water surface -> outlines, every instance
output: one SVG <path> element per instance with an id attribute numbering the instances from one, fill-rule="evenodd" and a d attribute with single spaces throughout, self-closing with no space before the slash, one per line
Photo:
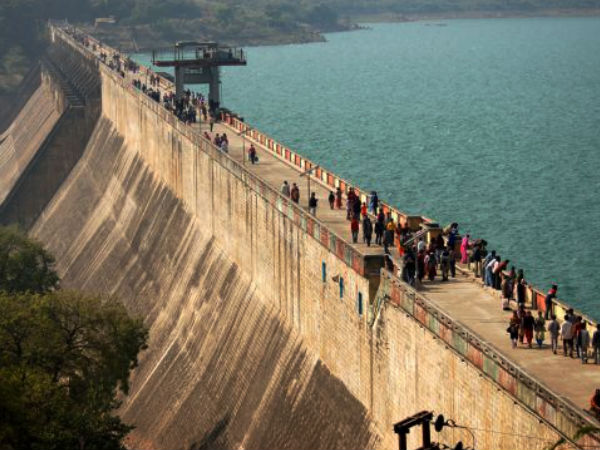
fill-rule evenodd
<path id="1" fill-rule="evenodd" d="M 543 18 L 527 19 L 450 20 L 443 27 L 422 22 L 371 25 L 372 30 L 330 34 L 326 43 L 248 48 L 249 67 L 226 69 L 223 78 L 223 104 L 244 116 L 246 121 L 363 188 L 378 190 L 381 197 L 409 213 L 429 215 L 444 224 L 457 220 L 462 231 L 486 238 L 503 257 L 509 257 L 531 282 L 545 290 L 551 282 L 558 282 L 560 297 L 598 318 L 600 313 L 595 295 L 600 242 L 596 235 L 600 222 L 600 18 Z"/>

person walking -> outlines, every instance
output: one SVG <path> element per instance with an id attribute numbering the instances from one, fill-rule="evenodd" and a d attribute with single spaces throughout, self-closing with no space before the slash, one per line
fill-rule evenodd
<path id="1" fill-rule="evenodd" d="M 335 205 L 337 209 L 341 209 L 342 207 L 342 192 L 339 186 L 336 188 L 335 201 Z"/>
<path id="2" fill-rule="evenodd" d="M 454 248 L 450 247 L 449 248 L 449 262 L 450 276 L 453 278 L 457 277 L 456 276 L 456 256 Z"/>
<path id="3" fill-rule="evenodd" d="M 557 284 L 552 284 L 551 288 L 548 292 L 545 298 L 545 318 L 548 319 L 552 314 L 552 302 L 556 297 L 557 290 L 558 288 Z"/>
<path id="4" fill-rule="evenodd" d="M 481 276 L 480 274 L 482 255 L 482 244 L 479 242 L 475 244 L 473 248 L 473 252 L 471 257 L 471 261 L 473 264 L 473 269 L 474 275 L 477 279 Z"/>
<path id="5" fill-rule="evenodd" d="M 509 334 L 513 349 L 517 348 L 517 344 L 519 335 L 519 327 L 520 321 L 516 311 L 514 311 L 509 323 L 509 327 L 506 329 Z"/>
<path id="6" fill-rule="evenodd" d="M 253 165 L 258 161 L 256 149 L 252 143 L 248 151 L 249 158 L 250 160 Z"/>
<path id="7" fill-rule="evenodd" d="M 314 216 L 316 216 L 316 212 L 318 200 L 316 197 L 316 196 L 315 192 L 312 192 L 310 197 L 309 200 L 309 213 L 313 215 Z"/>
<path id="8" fill-rule="evenodd" d="M 541 311 L 538 311 L 538 316 L 535 320 L 534 327 L 536 343 L 541 350 L 545 336 L 545 320 L 543 316 Z"/>
<path id="9" fill-rule="evenodd" d="M 434 252 L 429 252 L 425 258 L 424 262 L 427 270 L 428 281 L 434 281 L 435 277 L 438 274 L 436 273 L 437 261 Z"/>
<path id="10" fill-rule="evenodd" d="M 296 183 L 293 183 L 290 193 L 290 198 L 291 196 L 292 201 L 298 204 L 299 202 L 300 196 L 300 192 L 298 187 Z"/>
<path id="11" fill-rule="evenodd" d="M 371 221 L 368 215 L 366 215 L 363 220 L 363 241 L 367 243 L 367 247 L 368 245 L 370 248 L 373 229 L 373 227 Z"/>
<path id="12" fill-rule="evenodd" d="M 214 116 L 211 116 L 209 124 L 210 126 L 210 132 L 213 132 L 213 130 L 215 122 Z"/>
<path id="13" fill-rule="evenodd" d="M 421 283 L 425 275 L 425 253 L 424 251 L 420 251 L 417 256 L 417 277 L 420 283 Z"/>
<path id="14" fill-rule="evenodd" d="M 551 321 L 548 325 L 547 329 L 549 333 L 551 341 L 551 348 L 553 353 L 557 355 L 558 342 L 558 338 L 560 330 L 560 326 L 557 320 L 555 315 L 552 314 Z"/>
<path id="15" fill-rule="evenodd" d="M 469 262 L 468 257 L 468 251 L 470 243 L 469 244 L 469 239 L 470 235 L 466 234 L 462 239 L 461 244 L 461 264 L 466 264 Z"/>
<path id="16" fill-rule="evenodd" d="M 335 199 L 335 194 L 331 190 L 330 193 L 328 197 L 329 205 L 330 205 L 330 209 L 332 210 L 334 209 Z"/>
<path id="17" fill-rule="evenodd" d="M 376 214 L 376 213 L 378 209 L 379 201 L 377 193 L 378 192 L 372 191 L 370 196 L 369 203 L 369 209 L 372 214 Z"/>
<path id="18" fill-rule="evenodd" d="M 482 280 L 486 286 L 489 286 L 488 281 L 488 274 L 487 267 L 491 261 L 495 259 L 496 254 L 495 250 L 492 250 L 491 252 L 486 255 L 482 262 L 481 269 Z"/>
<path id="19" fill-rule="evenodd" d="M 390 218 L 385 227 L 384 244 L 384 251 L 385 253 L 389 253 L 389 246 L 393 246 L 394 239 L 395 225 L 394 220 Z"/>
<path id="20" fill-rule="evenodd" d="M 522 326 L 525 339 L 529 348 L 532 348 L 533 333 L 535 324 L 535 321 L 531 313 L 531 311 L 527 311 L 523 319 Z"/>
<path id="21" fill-rule="evenodd" d="M 600 324 L 596 324 L 596 329 L 593 334 L 591 345 L 592 345 L 593 356 L 595 364 L 600 364 Z"/>
<path id="22" fill-rule="evenodd" d="M 582 324 L 579 333 L 579 337 L 580 351 L 582 362 L 582 364 L 587 364 L 588 360 L 588 349 L 590 342 L 590 335 L 588 331 L 586 322 L 582 322 Z"/>
<path id="23" fill-rule="evenodd" d="M 384 232 L 384 226 L 383 222 L 378 219 L 380 218 L 377 218 L 374 229 L 375 231 L 376 240 L 375 241 L 376 245 L 382 245 L 382 240 Z"/>
<path id="24" fill-rule="evenodd" d="M 520 268 L 517 275 L 516 284 L 517 304 L 525 304 L 526 294 L 526 288 L 527 284 L 525 280 L 524 279 L 523 270 L 521 269 Z"/>
<path id="25" fill-rule="evenodd" d="M 445 246 L 441 251 L 440 258 L 440 267 L 442 275 L 442 281 L 448 281 L 449 265 L 449 261 L 450 255 L 448 250 Z"/>
<path id="26" fill-rule="evenodd" d="M 499 258 L 498 256 L 494 256 L 487 264 L 485 268 L 486 276 L 485 282 L 486 286 L 491 287 L 493 287 L 494 281 L 494 267 L 498 265 L 499 263 Z"/>
<path id="27" fill-rule="evenodd" d="M 565 315 L 563 323 L 561 327 L 561 335 L 563 343 L 563 349 L 565 358 L 568 354 L 571 358 L 573 355 L 573 343 L 572 328 L 573 324 L 568 320 L 568 316 Z"/>
<path id="28" fill-rule="evenodd" d="M 576 355 L 578 358 L 581 357 L 580 350 L 581 350 L 580 341 L 580 331 L 583 324 L 581 316 L 577 316 L 573 324 L 572 329 L 573 347 L 574 345 Z"/>
<path id="29" fill-rule="evenodd" d="M 288 180 L 284 181 L 280 189 L 282 195 L 283 195 L 289 198 L 290 196 L 290 188 L 288 182 L 286 181 Z"/>
<path id="30" fill-rule="evenodd" d="M 352 217 L 350 225 L 352 238 L 353 243 L 357 243 L 358 238 L 359 226 L 359 222 L 357 218 L 358 217 Z"/>

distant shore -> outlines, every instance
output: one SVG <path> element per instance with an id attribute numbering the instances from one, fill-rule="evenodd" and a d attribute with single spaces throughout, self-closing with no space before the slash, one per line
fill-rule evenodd
<path id="1" fill-rule="evenodd" d="M 518 10 L 496 11 L 464 11 L 432 13 L 418 13 L 413 14 L 391 13 L 369 14 L 352 16 L 351 20 L 359 24 L 374 23 L 387 23 L 410 22 L 437 20 L 468 19 L 519 18 L 552 17 L 591 17 L 600 16 L 600 8 L 566 8 L 561 9 L 555 8 L 556 9 L 529 10 L 531 11 Z"/>
<path id="2" fill-rule="evenodd" d="M 302 27 L 287 33 L 274 33 L 258 35 L 237 35 L 235 39 L 223 34 L 216 36 L 202 36 L 222 43 L 249 47 L 258 46 L 283 45 L 322 42 L 326 41 L 325 33 L 344 32 L 360 30 L 365 28 L 364 24 L 373 23 L 392 23 L 436 21 L 458 19 L 526 18 L 543 17 L 589 17 L 600 16 L 600 8 L 583 9 L 579 8 L 569 8 L 567 9 L 551 9 L 524 11 L 520 10 L 504 11 L 466 11 L 431 13 L 406 14 L 400 13 L 384 13 L 349 16 L 346 21 L 335 26 L 319 30 Z M 146 52 L 153 48 L 171 46 L 175 42 L 182 39 L 181 33 L 177 36 L 160 35 L 146 25 L 133 27 L 125 26 L 117 26 L 105 29 L 88 26 L 84 27 L 85 31 L 114 47 L 128 53 Z M 185 39 L 195 39 L 199 37 L 190 34 L 182 37 Z"/>

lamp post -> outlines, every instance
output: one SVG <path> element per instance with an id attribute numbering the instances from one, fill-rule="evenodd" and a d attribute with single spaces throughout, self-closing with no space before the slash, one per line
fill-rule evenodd
<path id="1" fill-rule="evenodd" d="M 237 133 L 237 135 L 242 137 L 243 143 L 243 150 L 242 159 L 243 165 L 245 165 L 246 157 L 246 141 L 247 133 L 251 131 L 253 129 L 245 124 L 244 125 L 244 130 L 241 131 Z"/>
<path id="2" fill-rule="evenodd" d="M 307 198 L 309 202 L 310 200 L 311 193 L 310 186 L 310 176 L 313 170 L 315 170 L 319 168 L 321 166 L 317 165 L 315 166 L 310 168 L 306 170 L 302 173 L 301 172 L 300 177 L 306 176 L 307 178 Z"/>

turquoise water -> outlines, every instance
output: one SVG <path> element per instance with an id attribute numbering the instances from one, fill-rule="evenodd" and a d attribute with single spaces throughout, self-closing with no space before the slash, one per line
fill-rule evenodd
<path id="1" fill-rule="evenodd" d="M 600 249 L 600 239 L 596 236 L 600 221 L 600 18 L 542 18 L 538 19 L 448 20 L 443 27 L 424 23 L 376 24 L 368 31 L 330 34 L 326 43 L 248 49 L 249 67 L 224 70 L 223 104 L 244 116 L 246 121 L 335 172 L 365 188 L 377 190 L 382 198 L 410 213 L 429 215 L 444 224 L 457 220 L 461 231 L 485 239 L 504 257 L 509 257 L 534 284 L 546 290 L 551 281 L 559 283 L 559 297 L 596 317 L 600 317 L 595 293 Z"/>

